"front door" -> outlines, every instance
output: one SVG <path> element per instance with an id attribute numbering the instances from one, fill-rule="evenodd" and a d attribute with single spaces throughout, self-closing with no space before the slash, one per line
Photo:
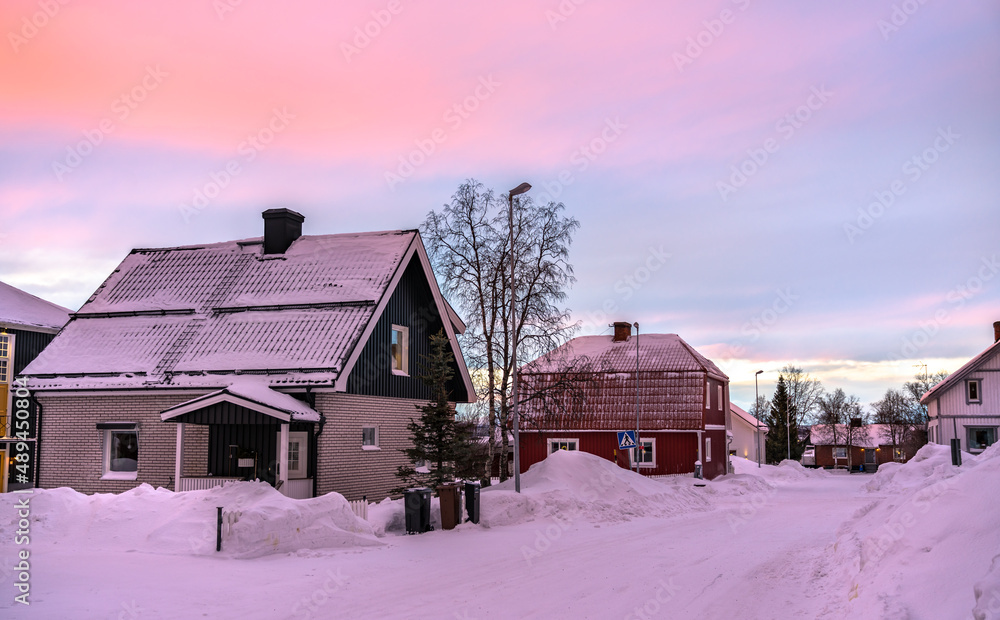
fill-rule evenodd
<path id="1" fill-rule="evenodd" d="M 303 479 L 308 477 L 308 459 L 309 433 L 302 431 L 289 432 L 288 471 L 288 479 Z M 280 446 L 278 446 L 277 454 L 280 454 Z M 280 441 L 280 433 L 278 433 L 278 441 Z"/>

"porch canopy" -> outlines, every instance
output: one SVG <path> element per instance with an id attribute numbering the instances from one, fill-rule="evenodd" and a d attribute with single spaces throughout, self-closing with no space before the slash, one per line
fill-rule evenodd
<path id="1" fill-rule="evenodd" d="M 186 424 L 217 426 L 230 426 L 255 427 L 279 425 L 277 464 L 277 488 L 287 495 L 289 491 L 288 469 L 289 457 L 289 430 L 292 422 L 312 423 L 320 421 L 321 415 L 306 403 L 286 394 L 274 391 L 264 381 L 262 377 L 240 377 L 224 388 L 176 405 L 161 412 L 161 421 L 177 423 L 177 433 L 175 471 L 175 491 L 190 490 L 219 484 L 226 479 L 239 479 L 214 476 L 213 484 L 201 485 L 182 477 L 182 467 L 184 460 L 184 428 Z"/>

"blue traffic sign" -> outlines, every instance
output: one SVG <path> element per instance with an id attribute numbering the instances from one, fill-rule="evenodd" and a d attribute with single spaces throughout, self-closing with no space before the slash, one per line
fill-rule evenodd
<path id="1" fill-rule="evenodd" d="M 618 443 L 619 449 L 632 449 L 636 447 L 635 431 L 630 430 L 628 431 L 622 431 L 617 433 L 618 437 Z"/>

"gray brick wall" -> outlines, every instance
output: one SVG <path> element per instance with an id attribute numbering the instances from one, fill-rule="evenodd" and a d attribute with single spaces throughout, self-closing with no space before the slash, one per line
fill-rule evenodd
<path id="1" fill-rule="evenodd" d="M 160 411 L 195 397 L 191 394 L 103 394 L 72 396 L 56 396 L 39 393 L 38 397 L 43 406 L 40 464 L 40 487 L 45 488 L 68 486 L 85 493 L 122 492 L 144 483 L 173 488 L 176 435 L 176 424 L 159 420 Z M 316 397 L 316 409 L 325 414 L 327 422 L 317 442 L 317 493 L 322 494 L 334 491 L 353 501 L 367 496 L 370 501 L 381 501 L 399 483 L 394 472 L 407 460 L 401 450 L 411 445 L 407 424 L 411 418 L 417 418 L 423 401 L 320 392 Z M 133 481 L 101 480 L 103 472 L 102 432 L 96 429 L 97 422 L 134 421 L 139 423 L 139 459 L 137 479 Z M 185 430 L 185 453 L 183 471 L 186 476 L 207 474 L 208 426 L 186 425 Z M 379 450 L 362 450 L 362 427 L 376 424 L 379 430 Z"/>
<path id="2" fill-rule="evenodd" d="M 181 395 L 159 394 L 133 394 L 57 396 L 38 393 L 37 398 L 42 405 L 39 483 L 42 488 L 68 486 L 85 493 L 126 491 L 143 483 L 173 488 L 176 435 L 176 424 L 160 421 L 160 411 L 195 397 L 190 394 Z M 139 460 L 136 481 L 100 480 L 103 473 L 102 431 L 96 429 L 97 422 L 130 421 L 138 422 Z M 204 472 L 207 452 L 207 427 L 200 428 L 189 425 L 186 444 L 188 452 L 185 456 L 185 470 L 193 473 Z"/>
<path id="3" fill-rule="evenodd" d="M 390 490 L 400 484 L 395 475 L 398 466 L 405 464 L 407 460 L 401 450 L 412 445 L 406 426 L 410 419 L 419 417 L 418 406 L 424 405 L 427 401 L 354 395 L 341 393 L 318 393 L 316 397 L 316 408 L 326 416 L 327 424 L 318 439 L 317 482 L 317 494 L 323 494 L 334 491 L 343 495 L 349 500 L 358 500 L 365 496 L 371 501 L 380 501 L 389 495 Z M 379 450 L 362 450 L 362 427 L 376 424 L 379 429 Z"/>

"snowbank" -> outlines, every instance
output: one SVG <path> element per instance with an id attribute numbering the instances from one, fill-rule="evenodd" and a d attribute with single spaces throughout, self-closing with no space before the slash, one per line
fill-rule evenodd
<path id="1" fill-rule="evenodd" d="M 215 555 L 217 507 L 222 506 L 226 512 L 237 511 L 241 514 L 223 543 L 223 554 L 232 557 L 253 557 L 307 548 L 354 547 L 380 544 L 368 523 L 355 517 L 344 497 L 334 493 L 307 500 L 290 500 L 265 483 L 238 482 L 207 490 L 178 493 L 145 484 L 120 494 L 85 495 L 68 488 L 37 490 L 31 495 L 31 531 L 35 540 L 118 550 L 187 555 Z M 13 540 L 16 521 L 12 518 L 0 522 L 0 539 Z M 12 505 L 26 495 L 6 494 L 0 497 L 0 505 L 11 504 L 2 515 L 17 515 Z"/>
<path id="2" fill-rule="evenodd" d="M 622 468 L 603 458 L 581 451 L 559 451 L 532 466 L 521 477 L 521 493 L 514 492 L 514 479 L 481 490 L 480 525 L 487 528 L 512 525 L 550 517 L 566 520 L 581 520 L 595 523 L 618 522 L 646 516 L 667 516 L 684 512 L 712 510 L 712 506 L 704 497 L 712 492 L 693 488 L 694 483 L 703 483 L 689 476 L 675 476 L 659 479 L 652 479 Z M 403 499 L 386 500 L 369 507 L 368 519 L 376 535 L 383 536 L 389 532 L 402 533 L 405 528 Z M 434 497 L 431 508 L 431 525 L 436 529 L 440 527 L 439 499 Z M 475 527 L 470 524 L 459 524 L 458 528 Z"/>
<path id="3" fill-rule="evenodd" d="M 637 474 L 601 457 L 580 451 L 557 451 L 533 466 L 521 476 L 521 494 L 515 493 L 513 479 L 483 490 L 481 497 L 481 524 L 487 527 L 510 525 L 552 516 L 596 523 L 627 521 L 637 517 L 666 516 L 694 511 L 706 511 L 712 509 L 701 490 L 693 487 L 694 479 L 673 477 L 659 480 Z"/>
<path id="4" fill-rule="evenodd" d="M 975 607 L 978 618 L 995 617 L 1000 610 L 1000 572 L 996 555 L 1000 547 L 1000 472 L 1000 447 L 964 461 L 962 468 L 951 467 L 948 447 L 927 445 L 907 464 L 882 469 L 866 486 L 887 493 L 861 509 L 839 529 L 836 543 L 826 549 L 830 560 L 823 562 L 838 593 L 826 611 L 833 617 L 848 617 L 939 618 L 968 617 Z"/>
<path id="5" fill-rule="evenodd" d="M 813 478 L 825 478 L 831 474 L 825 470 L 805 468 L 798 461 L 784 460 L 777 466 L 765 464 L 761 464 L 759 468 L 757 463 L 741 457 L 729 456 L 736 474 L 757 476 L 771 482 L 788 482 Z"/>
<path id="6" fill-rule="evenodd" d="M 870 492 L 897 493 L 921 488 L 929 484 L 946 479 L 958 474 L 960 470 L 951 464 L 951 452 L 949 446 L 934 444 L 926 444 L 905 465 L 892 462 L 882 464 L 869 482 L 864 485 L 864 489 Z M 972 467 L 977 461 L 977 457 L 963 451 L 962 456 L 963 467 Z"/>

